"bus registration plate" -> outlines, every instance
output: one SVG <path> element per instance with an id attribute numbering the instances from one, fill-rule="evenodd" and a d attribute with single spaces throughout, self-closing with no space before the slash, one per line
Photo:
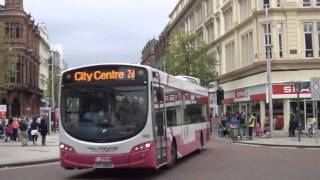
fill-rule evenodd
<path id="1" fill-rule="evenodd" d="M 114 166 L 110 158 L 108 157 L 97 157 L 95 160 L 94 164 L 94 168 L 114 168 Z"/>
<path id="2" fill-rule="evenodd" d="M 95 162 L 94 164 L 94 168 L 114 168 L 114 167 L 113 163 L 107 162 Z"/>

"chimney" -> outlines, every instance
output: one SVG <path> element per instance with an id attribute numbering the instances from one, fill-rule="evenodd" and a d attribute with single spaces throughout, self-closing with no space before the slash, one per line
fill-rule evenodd
<path id="1" fill-rule="evenodd" d="M 5 9 L 12 10 L 23 10 L 23 0 L 5 0 Z"/>

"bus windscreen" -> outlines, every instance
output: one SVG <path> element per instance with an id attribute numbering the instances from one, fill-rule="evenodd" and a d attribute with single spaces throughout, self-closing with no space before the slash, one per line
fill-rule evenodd
<path id="1" fill-rule="evenodd" d="M 106 142 L 113 142 L 128 139 L 140 132 L 144 128 L 147 118 L 147 109 L 148 105 L 147 96 L 147 71 L 142 68 L 137 68 L 129 66 L 95 67 L 79 69 L 64 73 L 61 90 L 61 118 L 62 124 L 67 133 L 80 140 L 103 143 Z"/>

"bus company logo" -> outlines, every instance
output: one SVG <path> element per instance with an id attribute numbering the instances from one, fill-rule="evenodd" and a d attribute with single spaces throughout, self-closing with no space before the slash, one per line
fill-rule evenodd
<path id="1" fill-rule="evenodd" d="M 125 80 L 123 79 L 130 80 L 134 80 L 135 78 L 135 70 L 133 69 L 129 69 L 126 71 L 114 71 L 116 70 L 108 71 L 101 71 L 87 72 L 81 71 L 83 72 L 76 72 L 74 73 L 74 77 L 75 81 L 85 81 L 89 82 L 93 80 L 99 81 L 100 80 Z"/>
<path id="2" fill-rule="evenodd" d="M 92 152 L 97 153 L 101 153 L 114 152 L 118 150 L 118 147 L 88 147 L 87 149 L 91 151 Z"/>

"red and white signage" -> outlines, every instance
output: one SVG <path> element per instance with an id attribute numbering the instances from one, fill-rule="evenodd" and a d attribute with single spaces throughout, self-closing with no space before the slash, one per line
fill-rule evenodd
<path id="1" fill-rule="evenodd" d="M 273 93 L 272 97 L 276 99 L 294 98 L 297 98 L 298 91 L 297 90 L 293 84 L 273 84 Z M 304 88 L 300 90 L 300 94 L 299 92 L 301 98 L 310 98 L 311 96 L 311 92 L 310 87 L 308 88 Z"/>
<path id="2" fill-rule="evenodd" d="M 235 97 L 234 101 L 236 102 L 245 101 L 249 101 L 250 99 L 249 92 L 249 88 L 240 88 L 242 89 L 237 89 L 235 90 L 235 94 L 234 98 Z"/>
<path id="3" fill-rule="evenodd" d="M 0 119 L 4 119 L 7 118 L 7 106 L 5 105 L 0 105 Z"/>

